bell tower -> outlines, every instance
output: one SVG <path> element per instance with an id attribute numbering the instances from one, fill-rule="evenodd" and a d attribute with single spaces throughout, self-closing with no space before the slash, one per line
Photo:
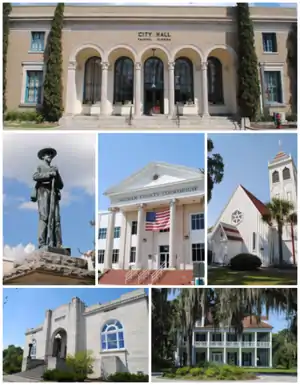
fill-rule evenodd
<path id="1" fill-rule="evenodd" d="M 288 200 L 293 203 L 296 211 L 297 205 L 297 170 L 291 155 L 288 155 L 280 149 L 276 156 L 268 164 L 269 176 L 270 196 L 270 200 L 273 198 L 278 198 Z"/>

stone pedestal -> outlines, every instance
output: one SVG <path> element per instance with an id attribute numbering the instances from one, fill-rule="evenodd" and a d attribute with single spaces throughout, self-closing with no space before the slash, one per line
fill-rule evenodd
<path id="1" fill-rule="evenodd" d="M 35 251 L 27 256 L 22 262 L 14 263 L 14 268 L 5 274 L 3 278 L 3 285 L 10 285 L 14 284 L 23 285 L 95 285 L 95 272 L 88 270 L 88 261 L 84 260 L 84 259 L 71 257 L 66 255 L 58 254 L 58 250 L 65 252 L 69 251 L 66 249 L 55 249 L 56 253 L 49 251 L 40 249 Z"/>

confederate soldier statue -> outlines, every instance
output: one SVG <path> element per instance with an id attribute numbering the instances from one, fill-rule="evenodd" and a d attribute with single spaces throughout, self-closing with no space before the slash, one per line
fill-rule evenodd
<path id="1" fill-rule="evenodd" d="M 53 158 L 57 155 L 57 151 L 52 148 L 44 148 L 39 151 L 37 155 L 42 162 L 37 168 L 37 170 L 33 175 L 33 179 L 36 183 L 31 198 L 32 201 L 38 203 L 39 220 L 38 233 L 38 240 L 39 248 L 43 248 L 47 246 L 61 248 L 62 246 L 62 238 L 60 216 L 59 202 L 61 198 L 60 190 L 63 190 L 63 182 L 57 167 L 51 165 Z"/>

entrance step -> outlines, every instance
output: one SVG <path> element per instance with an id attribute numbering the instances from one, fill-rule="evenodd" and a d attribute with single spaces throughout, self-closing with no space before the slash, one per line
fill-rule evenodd
<path id="1" fill-rule="evenodd" d="M 219 116 L 205 117 L 203 118 L 199 116 L 182 116 L 179 120 L 179 125 L 176 119 L 163 115 L 145 116 L 133 117 L 130 125 L 129 125 L 127 116 L 109 116 L 93 115 L 89 116 L 83 115 L 77 115 L 75 116 L 66 116 L 61 119 L 60 124 L 61 129 L 73 129 L 77 130 L 84 129 L 111 129 L 130 129 L 134 130 L 139 129 L 165 129 L 169 130 L 188 129 L 197 131 L 200 130 L 239 130 L 239 124 L 230 118 Z"/>
<path id="2" fill-rule="evenodd" d="M 17 373 L 15 375 L 20 377 L 23 378 L 35 380 L 39 380 L 38 381 L 42 379 L 42 375 L 43 375 L 46 369 L 46 365 L 44 364 L 45 365 L 40 365 L 34 368 L 23 372 Z"/>

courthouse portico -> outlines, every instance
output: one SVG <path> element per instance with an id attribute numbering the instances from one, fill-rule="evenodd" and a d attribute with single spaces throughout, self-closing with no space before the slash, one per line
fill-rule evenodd
<path id="1" fill-rule="evenodd" d="M 180 166 L 175 166 L 162 163 L 151 163 L 134 175 L 106 192 L 111 201 L 111 207 L 108 212 L 100 212 L 99 217 L 98 256 L 100 269 L 155 269 L 192 269 L 192 263 L 204 261 L 204 176 L 201 170 Z M 170 225 L 166 229 L 154 232 L 146 230 L 146 217 L 148 212 L 158 212 L 169 211 Z"/>
<path id="2" fill-rule="evenodd" d="M 234 117 L 239 112 L 237 104 L 238 64 L 238 37 L 235 7 L 188 6 L 183 7 L 145 6 L 70 5 L 65 4 L 62 40 L 63 72 L 62 76 L 64 111 L 65 115 L 128 115 L 130 111 L 137 116 L 162 114 L 172 116 L 178 105 L 179 114 L 207 116 L 213 115 Z M 43 97 L 44 54 L 55 6 L 34 6 L 13 6 L 10 16 L 10 29 L 7 62 L 7 110 L 39 107 Z M 296 80 L 287 63 L 287 42 L 292 23 L 297 21 L 297 8 L 249 7 L 254 29 L 255 47 L 259 64 L 258 68 L 261 88 L 261 110 L 275 106 L 278 110 L 287 112 L 291 109 L 290 97 L 294 95 Z"/>

